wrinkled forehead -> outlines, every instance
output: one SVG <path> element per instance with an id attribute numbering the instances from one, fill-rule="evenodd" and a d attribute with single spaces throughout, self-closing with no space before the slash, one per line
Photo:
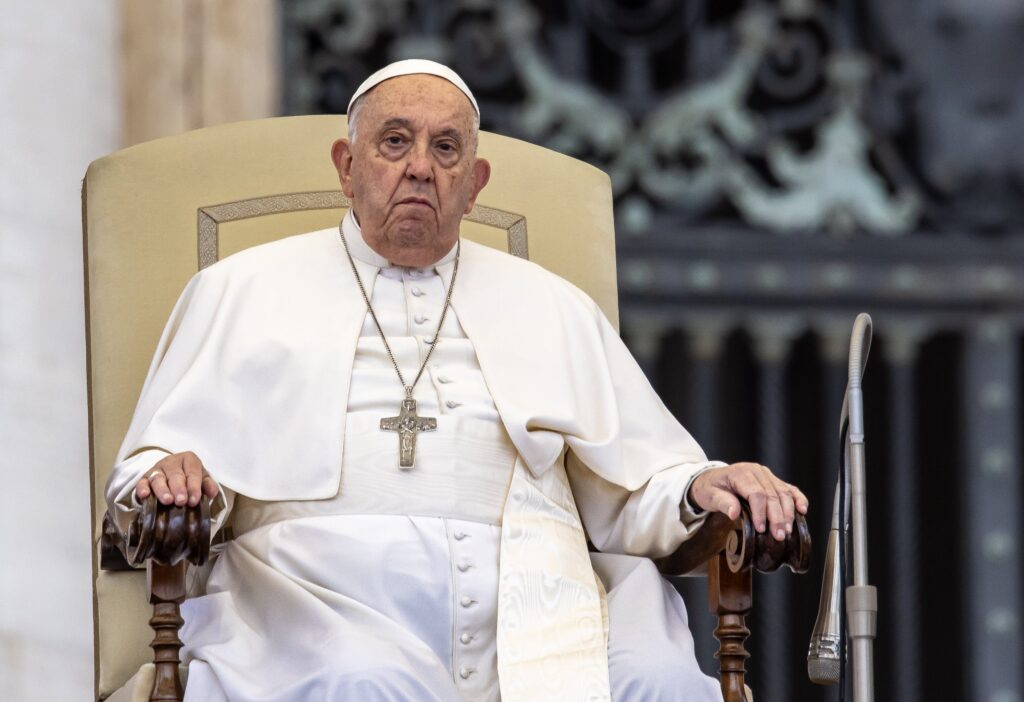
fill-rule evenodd
<path id="1" fill-rule="evenodd" d="M 364 95 L 367 106 L 372 105 L 376 108 L 374 112 L 387 112 L 391 109 L 412 109 L 419 113 L 427 112 L 438 115 L 445 113 L 472 121 L 476 114 L 473 104 L 462 90 L 440 77 L 427 74 L 415 74 L 407 76 L 395 76 L 375 86 Z"/>
<path id="2" fill-rule="evenodd" d="M 392 119 L 419 121 L 425 120 L 451 122 L 459 126 L 472 127 L 476 112 L 468 97 L 457 87 L 444 78 L 428 74 L 410 74 L 387 79 L 373 88 L 364 95 L 367 111 L 363 114 L 372 114 L 374 121 L 382 123 Z"/>

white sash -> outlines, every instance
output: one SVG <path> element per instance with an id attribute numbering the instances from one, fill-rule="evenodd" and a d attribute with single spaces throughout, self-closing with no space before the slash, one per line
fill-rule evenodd
<path id="1" fill-rule="evenodd" d="M 537 478 L 519 458 L 516 463 L 504 513 L 501 539 L 497 636 L 499 681 L 503 702 L 611 702 L 607 655 L 608 619 L 605 592 L 591 565 L 584 533 L 561 460 Z"/>

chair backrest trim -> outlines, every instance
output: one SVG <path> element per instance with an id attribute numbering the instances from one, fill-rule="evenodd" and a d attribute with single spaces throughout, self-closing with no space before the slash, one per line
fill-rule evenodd
<path id="1" fill-rule="evenodd" d="M 198 208 L 198 260 L 200 269 L 206 268 L 219 260 L 219 224 L 273 214 L 323 209 L 350 208 L 351 200 L 339 191 L 329 190 L 283 194 L 247 199 Z M 507 236 L 508 253 L 528 260 L 528 241 L 526 219 L 523 215 L 477 204 L 464 220 L 504 230 Z"/>

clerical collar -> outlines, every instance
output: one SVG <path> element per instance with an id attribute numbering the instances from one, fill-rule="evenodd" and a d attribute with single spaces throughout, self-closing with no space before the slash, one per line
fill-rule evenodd
<path id="1" fill-rule="evenodd" d="M 351 208 L 345 215 L 342 221 L 342 230 L 345 236 L 352 257 L 362 263 L 378 268 L 386 268 L 394 266 L 390 261 L 372 249 L 363 239 L 360 226 Z M 432 270 L 454 261 L 457 248 L 457 243 L 446 255 L 433 264 L 417 270 Z"/>

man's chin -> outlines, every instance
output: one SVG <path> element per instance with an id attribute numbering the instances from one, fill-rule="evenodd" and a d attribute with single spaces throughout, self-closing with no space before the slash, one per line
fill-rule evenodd
<path id="1" fill-rule="evenodd" d="M 413 267 L 423 267 L 431 264 L 445 255 L 447 249 L 440 251 L 437 230 L 431 227 L 408 226 L 418 224 L 414 222 L 408 222 L 394 231 L 387 239 L 388 252 L 384 255 L 393 263 L 404 266 Z"/>
<path id="2" fill-rule="evenodd" d="M 444 256 L 445 252 L 438 252 L 437 246 L 432 246 L 430 241 L 421 239 L 391 241 L 390 250 L 386 256 L 393 264 L 408 267 L 423 267 L 431 265 Z"/>

